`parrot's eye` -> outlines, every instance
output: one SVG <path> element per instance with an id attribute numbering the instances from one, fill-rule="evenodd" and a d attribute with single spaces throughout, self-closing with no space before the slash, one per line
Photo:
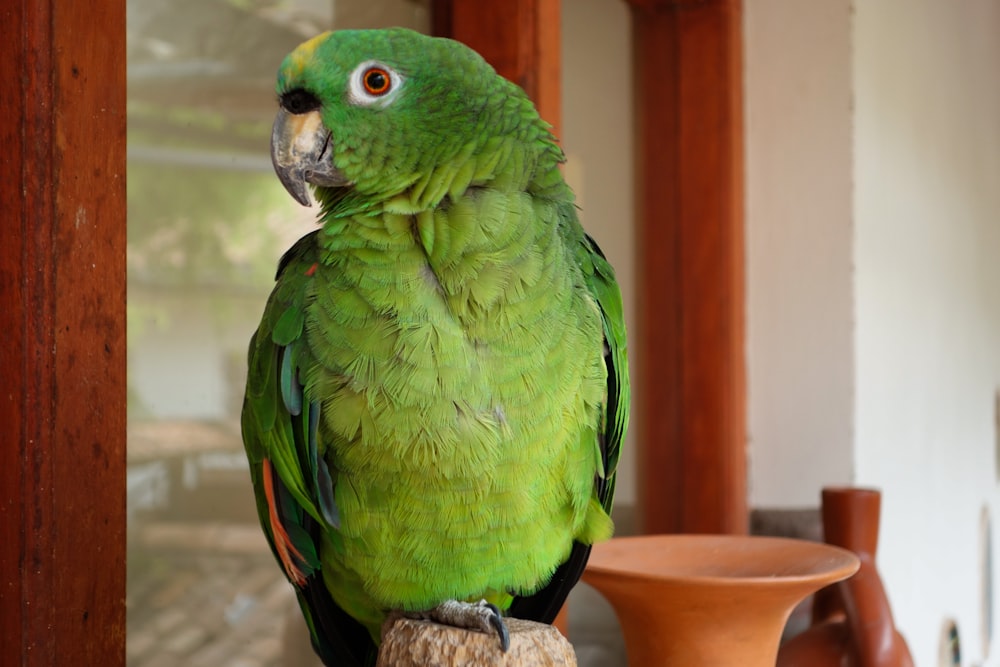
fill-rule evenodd
<path id="1" fill-rule="evenodd" d="M 357 66 L 351 75 L 349 94 L 351 103 L 362 106 L 370 106 L 374 105 L 383 106 L 388 105 L 403 82 L 402 77 L 392 68 L 374 61 L 368 61 Z"/>
<path id="2" fill-rule="evenodd" d="M 391 86 L 391 80 L 389 74 L 383 69 L 376 67 L 372 67 L 365 72 L 362 78 L 365 89 L 369 94 L 380 96 L 388 92 Z"/>

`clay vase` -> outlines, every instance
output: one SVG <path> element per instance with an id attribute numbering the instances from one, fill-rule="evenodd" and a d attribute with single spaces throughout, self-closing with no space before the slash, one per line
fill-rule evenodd
<path id="1" fill-rule="evenodd" d="M 879 527 L 881 493 L 877 490 L 854 488 L 825 488 L 822 492 L 822 516 L 825 542 L 853 551 L 859 558 L 860 568 L 854 576 L 817 593 L 814 599 L 811 627 L 788 641 L 780 648 L 778 667 L 913 667 L 913 661 L 905 641 L 895 628 L 887 597 L 875 564 Z"/>
<path id="2" fill-rule="evenodd" d="M 611 603 L 621 623 L 629 665 L 647 667 L 774 667 L 782 629 L 795 604 L 822 587 L 852 575 L 858 567 L 858 558 L 846 550 L 819 543 L 793 539 L 728 535 L 654 535 L 619 538 L 595 545 L 583 579 L 598 590 Z"/>

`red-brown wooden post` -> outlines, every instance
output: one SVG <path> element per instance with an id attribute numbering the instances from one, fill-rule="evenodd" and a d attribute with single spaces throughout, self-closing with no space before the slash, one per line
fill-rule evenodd
<path id="1" fill-rule="evenodd" d="M 641 528 L 646 532 L 745 532 L 747 528 L 744 327 L 744 250 L 743 243 L 741 6 L 739 0 L 628 0 L 633 13 L 636 155 L 640 304 L 639 321 L 631 323 L 639 352 L 633 393 L 639 414 Z"/>
<path id="2" fill-rule="evenodd" d="M 48 667 L 52 665 L 125 665 L 125 421 L 126 399 L 125 280 L 125 2 L 80 3 L 73 0 L 7 0 L 0 11 L 0 91 L 0 148 L 0 325 L 4 333 L 0 353 L 0 450 L 0 661 L 5 665 Z"/>

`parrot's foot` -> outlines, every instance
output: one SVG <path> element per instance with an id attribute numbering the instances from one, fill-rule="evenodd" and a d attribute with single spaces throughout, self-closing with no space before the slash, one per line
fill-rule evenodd
<path id="1" fill-rule="evenodd" d="M 474 603 L 463 602 L 454 600 L 449 600 L 428 611 L 404 614 L 411 618 L 426 619 L 435 621 L 449 626 L 480 631 L 487 633 L 496 633 L 499 637 L 502 651 L 507 652 L 510 642 L 509 631 L 503 619 L 502 613 L 497 606 L 484 600 Z"/>

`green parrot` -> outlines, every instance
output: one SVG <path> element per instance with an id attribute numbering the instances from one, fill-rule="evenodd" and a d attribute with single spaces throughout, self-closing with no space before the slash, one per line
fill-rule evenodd
<path id="1" fill-rule="evenodd" d="M 280 106 L 272 131 L 272 160 L 280 180 L 296 201 L 309 206 L 308 184 L 319 204 L 319 229 L 303 237 L 281 258 L 274 288 L 249 347 L 242 430 L 262 528 L 297 595 L 317 653 L 327 665 L 372 665 L 386 615 L 396 612 L 494 632 L 501 651 L 508 644 L 504 615 L 550 622 L 581 575 L 593 543 L 612 535 L 610 514 L 620 447 L 626 429 L 629 393 L 622 301 L 612 268 L 579 224 L 572 193 L 559 172 L 564 156 L 524 92 L 495 72 L 479 55 L 457 42 L 401 29 L 326 32 L 297 47 L 281 64 L 276 87 Z"/>

